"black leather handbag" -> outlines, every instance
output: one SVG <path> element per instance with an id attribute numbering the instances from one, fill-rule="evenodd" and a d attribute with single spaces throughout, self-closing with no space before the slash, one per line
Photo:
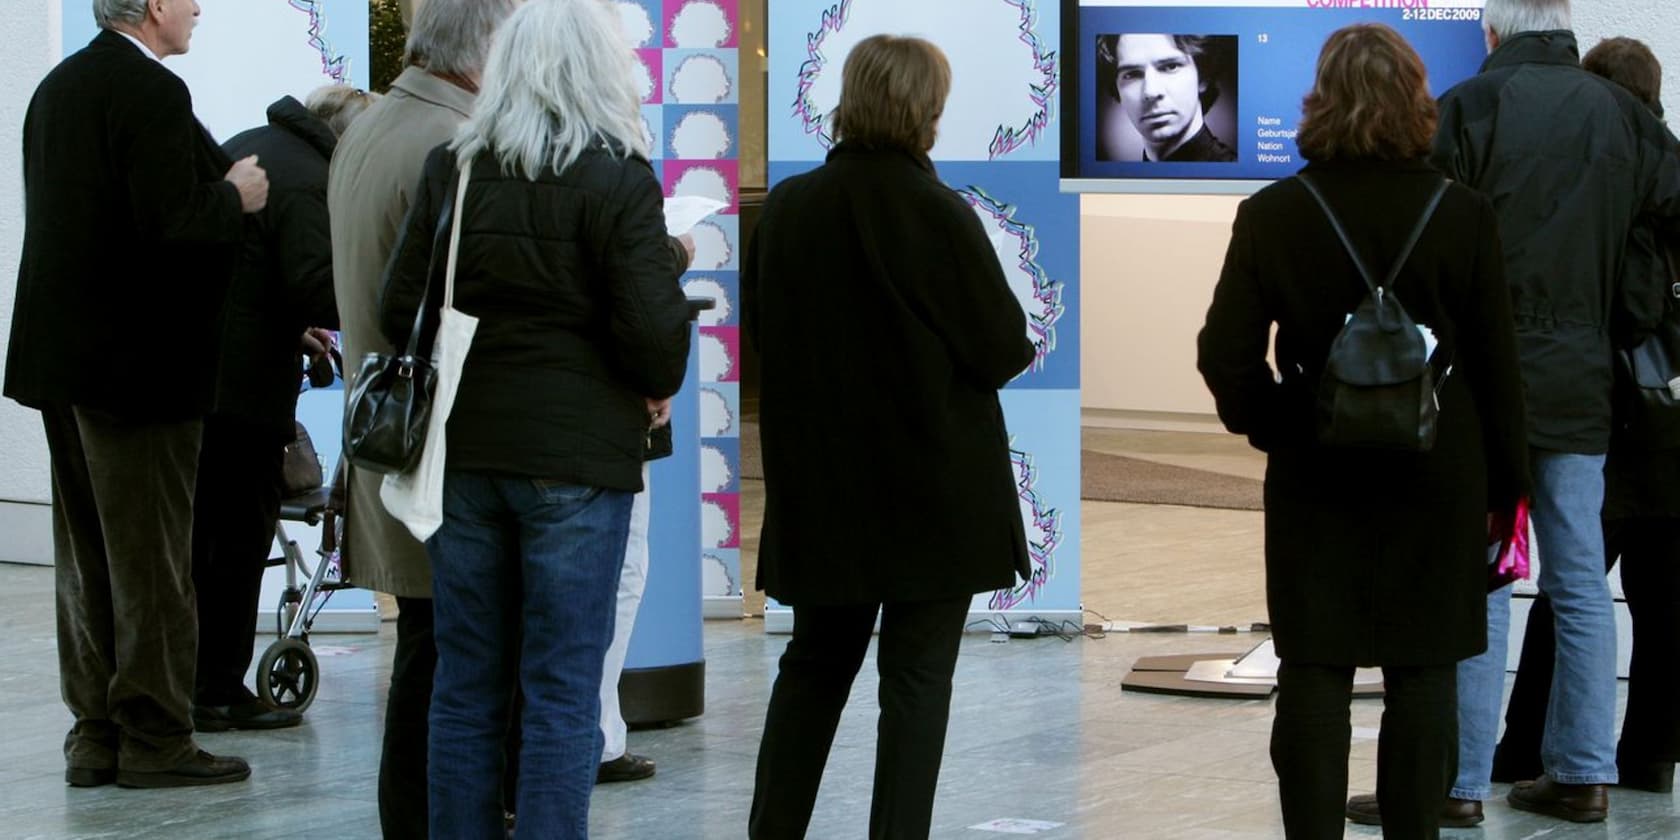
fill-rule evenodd
<path id="1" fill-rule="evenodd" d="M 427 281 L 407 343 L 399 354 L 369 353 L 363 359 L 348 400 L 344 418 L 343 439 L 344 457 L 356 468 L 384 474 L 402 474 L 418 464 L 425 440 L 438 374 L 429 355 L 422 355 L 419 346 L 431 299 L 431 287 L 436 275 L 440 252 L 447 255 L 448 247 L 438 247 L 437 239 L 447 237 L 454 208 L 455 190 L 448 191 L 438 220 Z"/>
<path id="2" fill-rule="evenodd" d="M 1680 449 L 1680 281 L 1671 286 L 1664 317 L 1655 330 L 1634 347 L 1616 350 L 1623 393 L 1621 424 L 1639 447 L 1645 450 Z"/>
<path id="3" fill-rule="evenodd" d="M 667 422 L 664 426 L 649 429 L 646 435 L 643 456 L 643 462 L 656 460 L 671 456 L 674 452 L 674 441 L 671 423 Z"/>

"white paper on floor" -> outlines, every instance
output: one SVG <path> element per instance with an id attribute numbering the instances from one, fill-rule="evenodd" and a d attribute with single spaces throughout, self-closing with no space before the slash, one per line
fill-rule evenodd
<path id="1" fill-rule="evenodd" d="M 1009 834 L 1029 835 L 1051 830 L 1061 827 L 1063 823 L 1038 820 L 1011 818 L 1002 818 L 971 826 L 968 829 Z"/>
<path id="2" fill-rule="evenodd" d="M 1378 728 L 1363 727 L 1353 727 L 1351 731 L 1351 736 L 1353 740 L 1357 740 L 1374 741 L 1379 739 L 1380 731 Z"/>

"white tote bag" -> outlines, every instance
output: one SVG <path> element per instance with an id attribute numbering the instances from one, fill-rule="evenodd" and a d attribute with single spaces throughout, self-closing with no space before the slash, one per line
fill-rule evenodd
<path id="1" fill-rule="evenodd" d="M 478 319 L 452 308 L 460 237 L 471 161 L 461 163 L 447 256 L 445 290 L 439 326 L 433 346 L 433 361 L 436 373 L 436 384 L 422 452 L 418 464 L 409 472 L 385 475 L 380 490 L 380 497 L 387 511 L 406 526 L 415 538 L 424 542 L 440 527 L 443 520 L 443 491 L 446 461 L 446 425 L 457 391 L 464 362 L 476 330 Z"/>

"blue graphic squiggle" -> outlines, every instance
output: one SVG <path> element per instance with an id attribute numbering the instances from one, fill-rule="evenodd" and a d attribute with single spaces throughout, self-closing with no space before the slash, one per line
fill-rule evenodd
<path id="1" fill-rule="evenodd" d="M 1066 311 L 1062 302 L 1063 284 L 1052 279 L 1044 267 L 1038 263 L 1039 241 L 1034 227 L 1015 218 L 1018 208 L 996 199 L 978 186 L 970 185 L 958 190 L 970 204 L 993 218 L 1005 232 L 1015 237 L 1020 243 L 1017 267 L 1032 279 L 1032 298 L 1039 304 L 1037 310 L 1026 313 L 1036 353 L 1031 370 L 1042 370 L 1049 354 L 1057 348 L 1057 324 Z"/>
<path id="2" fill-rule="evenodd" d="M 811 98 L 811 92 L 828 61 L 821 50 L 828 36 L 840 30 L 849 18 L 852 0 L 842 0 L 838 4 L 823 11 L 821 27 L 817 31 L 807 35 L 807 59 L 800 65 L 796 98 L 792 110 L 800 119 L 805 133 L 817 135 L 819 143 L 825 148 L 832 147 L 834 140 L 828 128 L 829 114 L 818 112 Z"/>
<path id="3" fill-rule="evenodd" d="M 1001 0 L 1019 9 L 1021 21 L 1019 39 L 1032 50 L 1034 69 L 1041 74 L 1040 83 L 1031 86 L 1030 98 L 1036 107 L 1035 113 L 1021 126 L 999 125 L 988 147 L 988 159 L 995 160 L 1028 145 L 1035 145 L 1050 127 L 1059 80 L 1057 52 L 1049 49 L 1037 30 L 1038 19 L 1037 0 Z M 852 0 L 843 0 L 823 12 L 821 24 L 816 32 L 807 35 L 807 56 L 800 66 L 796 98 L 792 110 L 799 118 L 806 134 L 814 134 L 824 148 L 832 147 L 834 140 L 829 127 L 830 115 L 817 110 L 810 93 L 828 63 L 822 48 L 829 35 L 842 30 L 849 18 Z"/>
<path id="4" fill-rule="evenodd" d="M 1031 48 L 1034 59 L 1034 68 L 1042 74 L 1041 84 L 1032 85 L 1031 98 L 1039 110 L 1021 127 L 999 126 L 989 146 L 989 158 L 994 160 L 1027 145 L 1035 144 L 1047 129 L 1052 118 L 1052 111 L 1059 82 L 1057 52 L 1048 49 L 1037 31 L 1037 0 L 1002 0 L 1007 3 L 1019 7 L 1021 14 L 1020 40 Z"/>
<path id="5" fill-rule="evenodd" d="M 349 58 L 335 52 L 325 35 L 327 24 L 324 8 L 325 0 L 288 0 L 289 5 L 298 11 L 306 13 L 310 19 L 309 30 L 309 45 L 320 54 L 323 74 L 340 84 L 348 84 L 350 75 Z"/>
<path id="6" fill-rule="evenodd" d="M 1026 580 L 1013 588 L 994 592 L 988 603 L 988 609 L 994 611 L 1008 610 L 1037 599 L 1038 595 L 1054 576 L 1056 553 L 1063 536 L 1060 511 L 1047 505 L 1036 491 L 1038 474 L 1031 455 L 1012 448 L 1009 453 L 1017 478 L 1018 497 L 1027 503 L 1031 512 L 1032 532 L 1026 536 L 1031 574 Z"/>

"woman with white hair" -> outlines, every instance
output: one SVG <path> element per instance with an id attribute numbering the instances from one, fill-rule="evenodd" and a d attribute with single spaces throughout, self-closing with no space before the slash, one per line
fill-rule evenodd
<path id="1" fill-rule="evenodd" d="M 448 425 L 443 525 L 426 544 L 432 565 L 437 666 L 431 708 L 429 749 L 430 833 L 451 839 L 504 837 L 501 789 L 503 745 L 516 685 L 524 697 L 516 806 L 518 837 L 586 838 L 589 800 L 602 749 L 598 691 L 604 656 L 614 628 L 615 592 L 624 558 L 633 494 L 642 488 L 642 452 L 649 425 L 666 421 L 664 401 L 682 385 L 689 346 L 687 303 L 677 279 L 690 260 L 683 244 L 664 231 L 661 188 L 649 163 L 631 58 L 610 8 L 596 0 L 529 0 L 504 23 L 490 52 L 476 109 L 452 143 L 430 155 L 388 272 L 382 307 L 384 336 L 395 344 L 405 341 L 423 297 L 434 308 L 442 293 L 444 229 L 462 167 L 469 184 L 457 208 L 461 221 L 454 307 L 479 319 Z"/>

